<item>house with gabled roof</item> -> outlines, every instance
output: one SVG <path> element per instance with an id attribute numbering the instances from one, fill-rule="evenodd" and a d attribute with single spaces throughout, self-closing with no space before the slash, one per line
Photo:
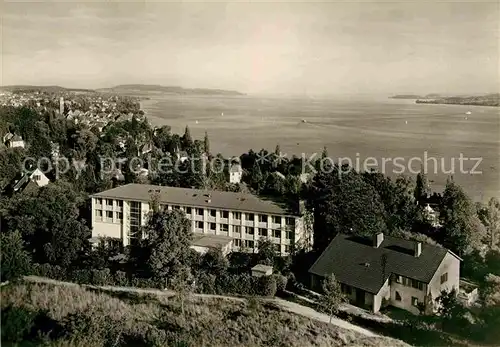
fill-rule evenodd
<path id="1" fill-rule="evenodd" d="M 25 146 L 24 140 L 23 140 L 21 136 L 17 135 L 14 135 L 8 139 L 5 143 L 5 145 L 9 148 L 24 148 Z"/>
<path id="2" fill-rule="evenodd" d="M 333 274 L 341 286 L 342 290 L 351 303 L 377 313 L 383 305 L 391 305 L 418 314 L 423 311 L 429 313 L 435 310 L 435 300 L 440 294 L 442 290 L 450 291 L 454 288 L 459 291 L 460 265 L 461 258 L 445 248 L 434 245 L 392 237 L 379 233 L 370 238 L 342 234 L 338 234 L 332 241 L 309 270 L 312 289 L 320 289 L 322 279 Z"/>
<path id="3" fill-rule="evenodd" d="M 5 190 L 9 193 L 16 193 L 24 191 L 29 189 L 33 189 L 38 187 L 42 187 L 51 182 L 46 176 L 40 169 L 37 168 L 31 172 L 19 173 Z"/>

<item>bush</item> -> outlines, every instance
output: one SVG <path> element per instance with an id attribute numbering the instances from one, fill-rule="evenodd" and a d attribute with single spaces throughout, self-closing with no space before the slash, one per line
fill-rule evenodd
<path id="1" fill-rule="evenodd" d="M 275 279 L 274 276 L 263 276 L 259 278 L 259 294 L 265 296 L 270 297 L 274 297 L 276 293 L 277 289 L 277 284 Z"/>
<path id="2" fill-rule="evenodd" d="M 38 313 L 27 309 L 18 307 L 11 306 L 2 309 L 1 314 L 1 340 L 4 342 L 16 342 L 21 341 L 26 334 L 28 334 L 34 325 L 35 319 Z"/>
<path id="3" fill-rule="evenodd" d="M 56 266 L 46 263 L 42 264 L 34 263 L 32 269 L 32 274 L 37 276 L 51 278 L 49 279 L 60 280 L 66 280 L 67 278 L 66 274 L 62 267 L 55 265 Z"/>
<path id="4" fill-rule="evenodd" d="M 118 286 L 127 286 L 129 285 L 129 281 L 125 272 L 121 271 L 117 271 L 114 275 L 114 284 Z"/>
<path id="5" fill-rule="evenodd" d="M 215 294 L 217 293 L 216 282 L 216 277 L 215 275 L 204 272 L 200 272 L 197 277 L 196 280 L 196 291 L 200 293 L 209 294 Z"/>
<path id="6" fill-rule="evenodd" d="M 276 275 L 272 275 L 275 279 L 276 283 L 277 293 L 281 293 L 285 291 L 286 287 L 287 287 L 288 279 L 287 277 L 279 274 L 274 274 Z"/>
<path id="7" fill-rule="evenodd" d="M 111 283 L 111 277 L 110 270 L 107 268 L 100 270 L 91 270 L 92 278 L 92 284 L 94 285 L 98 285 L 102 286 L 103 285 L 107 285 Z"/>
<path id="8" fill-rule="evenodd" d="M 71 276 L 72 281 L 81 284 L 89 284 L 91 283 L 92 275 L 90 271 L 86 269 L 82 269 L 78 270 L 74 270 Z"/>

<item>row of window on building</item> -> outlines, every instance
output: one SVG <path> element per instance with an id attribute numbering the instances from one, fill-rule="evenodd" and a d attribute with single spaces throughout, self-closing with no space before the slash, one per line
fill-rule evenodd
<path id="1" fill-rule="evenodd" d="M 248 235 L 254 235 L 257 228 L 257 235 L 267 237 L 281 238 L 281 229 L 274 229 L 258 228 L 250 227 L 232 226 L 233 230 L 232 229 L 233 233 L 240 234 L 242 233 L 242 231 Z M 229 224 L 219 224 L 219 232 L 229 232 Z M 204 221 L 195 221 L 195 230 L 204 229 Z M 214 231 L 215 233 L 216 229 L 217 223 L 209 222 L 207 224 L 207 230 Z M 285 237 L 288 239 L 293 239 L 293 231 L 285 231 Z"/>
<path id="2" fill-rule="evenodd" d="M 252 248 L 258 247 L 258 242 L 257 242 L 253 240 L 247 240 L 235 239 L 234 242 L 234 246 L 236 247 L 249 248 L 254 249 Z M 273 244 L 274 250 L 277 252 L 281 252 L 281 245 L 279 244 Z M 291 245 L 284 245 L 284 252 L 285 252 L 289 253 L 291 249 Z"/>
<path id="3" fill-rule="evenodd" d="M 104 221 L 105 219 L 109 221 L 110 219 L 112 222 L 113 218 L 113 215 L 115 215 L 115 220 L 120 221 L 123 219 L 123 213 L 121 212 L 106 211 L 100 210 L 95 210 L 95 214 L 96 220 L 100 221 Z"/>
<path id="4" fill-rule="evenodd" d="M 424 283 L 420 281 L 402 276 L 398 275 L 394 275 L 394 280 L 395 282 L 403 285 L 406 286 L 421 290 L 424 290 Z"/>
<path id="5" fill-rule="evenodd" d="M 233 220 L 241 220 L 243 213 L 241 212 L 230 212 L 226 210 L 220 210 L 220 218 L 229 219 L 230 213 Z M 113 199 L 108 199 L 96 198 L 96 209 L 102 209 L 104 201 L 106 208 L 112 208 L 113 204 Z M 188 216 L 192 214 L 193 208 L 191 207 L 184 207 L 177 205 L 172 205 L 171 208 L 176 209 L 183 210 Z M 264 214 L 257 214 L 257 220 L 261 223 L 268 223 L 269 216 Z M 275 224 L 282 224 L 282 216 L 271 216 L 271 222 Z M 256 214 L 252 213 L 245 213 L 245 220 L 250 221 L 255 221 L 256 218 Z M 285 223 L 287 226 L 291 226 L 295 225 L 295 219 L 292 217 L 285 217 Z M 196 216 L 204 216 L 204 208 L 194 208 Z M 208 209 L 208 215 L 215 218 L 217 214 L 217 209 Z M 123 200 L 116 200 L 117 207 L 122 208 L 123 206 Z M 167 211 L 169 205 L 163 204 L 160 206 Z M 137 202 L 131 202 L 137 204 Z"/>
<path id="6" fill-rule="evenodd" d="M 104 202 L 106 207 L 112 207 L 113 205 L 113 199 L 107 199 L 97 198 L 96 201 L 96 207 L 102 207 L 103 205 L 103 200 Z M 123 201 L 121 200 L 116 200 L 116 203 L 118 207 L 123 207 Z"/>
<path id="7" fill-rule="evenodd" d="M 243 213 L 241 212 L 230 212 L 226 210 L 220 210 L 220 218 L 229 219 L 230 213 L 233 220 L 241 220 Z M 193 211 L 193 207 L 184 207 L 176 205 L 171 205 L 172 209 L 183 210 L 187 215 L 191 215 Z M 267 223 L 269 216 L 264 214 L 257 214 L 258 222 L 263 223 Z M 282 224 L 282 216 L 271 216 L 271 222 L 275 224 Z M 253 213 L 245 213 L 245 220 L 250 221 L 255 221 L 257 215 Z M 194 208 L 195 216 L 204 216 L 204 208 Z M 285 217 L 285 225 L 294 225 L 295 221 L 294 217 Z M 217 214 L 217 209 L 208 209 L 208 215 L 215 218 Z M 168 209 L 168 205 L 161 205 L 163 209 Z"/>

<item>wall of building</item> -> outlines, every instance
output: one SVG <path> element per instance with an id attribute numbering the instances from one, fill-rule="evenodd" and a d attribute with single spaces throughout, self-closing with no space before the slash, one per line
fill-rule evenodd
<path id="1" fill-rule="evenodd" d="M 102 222 L 94 222 L 92 234 L 95 237 L 106 237 L 113 238 L 122 239 L 123 232 L 122 226 L 121 224 L 117 224 Z"/>
<path id="2" fill-rule="evenodd" d="M 389 303 L 390 302 L 391 294 L 391 289 L 389 284 L 390 282 L 390 278 L 388 278 L 385 282 L 384 284 L 377 294 L 374 296 L 373 301 L 373 312 L 377 312 L 382 308 L 384 299 Z"/>
<path id="3" fill-rule="evenodd" d="M 428 291 L 432 296 L 434 301 L 440 294 L 442 290 L 450 291 L 454 288 L 459 289 L 460 275 L 460 262 L 455 256 L 448 252 L 444 258 L 430 282 L 428 287 Z M 441 277 L 444 273 L 448 273 L 448 278 L 445 283 L 441 284 Z"/>
<path id="4" fill-rule="evenodd" d="M 259 222 L 259 215 L 265 215 L 259 213 L 234 211 L 228 210 L 226 215 L 223 214 L 223 210 L 215 209 L 215 216 L 211 216 L 209 208 L 200 208 L 204 211 L 202 215 L 197 214 L 198 207 L 192 206 L 162 205 L 168 209 L 179 208 L 184 211 L 190 206 L 191 212 L 186 214 L 187 218 L 192 221 L 191 229 L 193 233 L 221 235 L 235 238 L 231 250 L 242 251 L 258 252 L 258 241 L 264 238 L 270 239 L 276 246 L 281 255 L 288 255 L 292 250 L 293 244 L 300 241 L 303 233 L 303 218 L 298 216 L 272 215 L 267 215 L 267 222 Z M 124 246 L 129 245 L 130 225 L 129 221 L 130 209 L 130 201 L 122 201 L 122 205 L 119 210 L 123 212 L 122 239 Z M 141 202 L 141 225 L 145 224 L 150 211 L 148 202 Z M 107 199 L 101 198 L 102 205 L 97 205 L 98 198 L 93 198 L 92 214 L 95 218 L 95 209 L 101 209 L 105 212 Z M 113 200 L 113 209 L 115 210 L 119 200 Z M 254 214 L 254 221 L 248 219 L 248 214 Z M 234 218 L 233 212 L 239 213 L 240 219 Z M 261 236 L 259 228 L 268 231 Z M 288 226 L 287 222 L 287 217 L 292 219 L 292 223 Z M 99 227 L 100 232 L 104 232 L 105 225 Z M 277 224 L 273 217 L 281 217 Z M 215 223 L 215 230 L 211 230 L 211 223 Z M 249 228 L 253 228 L 253 234 L 249 232 Z M 97 229 L 96 232 L 92 235 L 97 237 Z"/>
<path id="5" fill-rule="evenodd" d="M 424 303 L 426 294 L 426 286 L 425 284 L 423 290 L 421 290 L 392 281 L 390 285 L 390 305 L 401 308 L 409 311 L 415 314 L 419 314 L 419 310 L 416 306 L 412 305 L 412 297 L 417 297 L 418 301 Z M 401 298 L 401 302 L 396 300 L 396 291 L 400 294 Z"/>

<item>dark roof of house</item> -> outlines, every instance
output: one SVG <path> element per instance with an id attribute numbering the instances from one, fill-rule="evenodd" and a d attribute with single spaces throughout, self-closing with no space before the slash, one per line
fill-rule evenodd
<path id="1" fill-rule="evenodd" d="M 151 201 L 153 192 L 159 190 L 159 195 L 160 203 L 184 206 L 189 206 L 220 209 L 281 215 L 298 215 L 298 206 L 291 206 L 288 204 L 264 199 L 251 194 L 239 192 L 230 192 L 183 188 L 142 184 L 129 184 L 95 194 L 94 197 L 129 200 L 130 201 Z"/>
<path id="2" fill-rule="evenodd" d="M 423 242 L 420 257 L 413 256 L 415 241 L 411 241 L 384 235 L 384 239 L 378 248 L 373 247 L 373 239 L 343 234 L 338 234 L 320 256 L 310 269 L 310 273 L 325 277 L 333 273 L 339 282 L 376 294 L 381 288 L 391 273 L 414 279 L 425 283 L 429 283 L 448 251 L 447 249 L 424 243 Z M 385 254 L 386 263 L 385 272 L 382 263 Z"/>

